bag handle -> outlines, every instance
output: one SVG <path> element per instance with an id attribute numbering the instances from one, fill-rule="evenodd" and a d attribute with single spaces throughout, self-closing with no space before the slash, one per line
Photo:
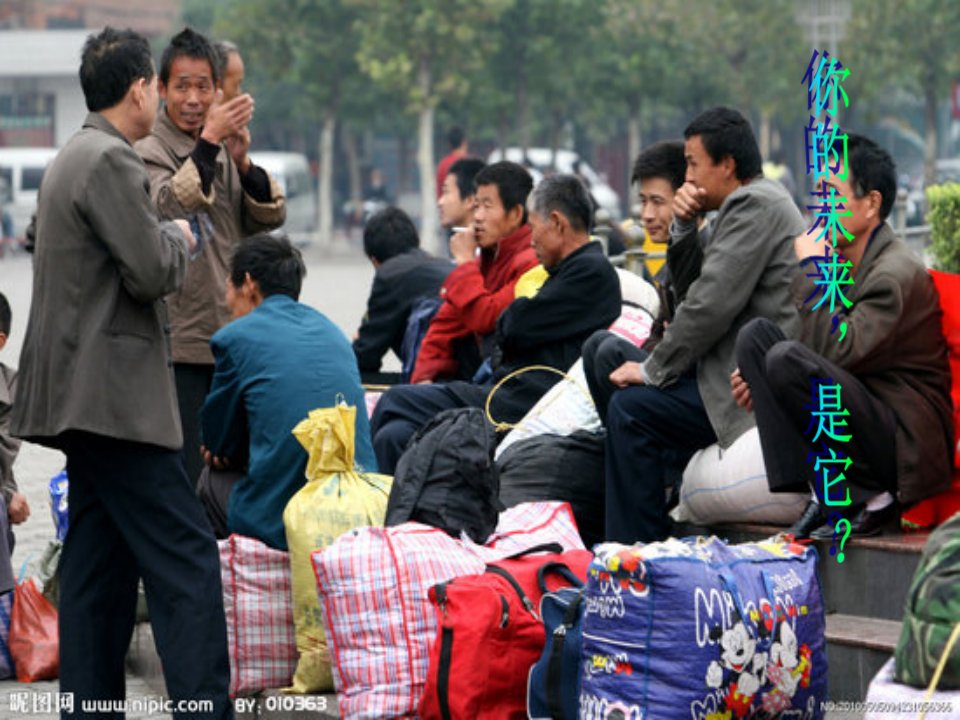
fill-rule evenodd
<path id="1" fill-rule="evenodd" d="M 567 607 L 560 624 L 553 631 L 553 642 L 545 673 L 544 680 L 546 700 L 551 717 L 560 720 L 567 720 L 563 704 L 563 653 L 567 634 L 575 626 L 586 591 L 581 589 Z"/>
<path id="2" fill-rule="evenodd" d="M 583 587 L 583 583 L 567 565 L 561 562 L 547 562 L 538 569 L 537 577 L 539 588 L 543 594 L 550 592 L 546 584 L 546 576 L 551 573 L 555 574 L 562 577 L 569 582 L 572 587 L 577 588 Z"/>
<path id="3" fill-rule="evenodd" d="M 515 553 L 509 556 L 502 558 L 504 560 L 510 560 L 519 558 L 527 555 L 541 552 L 545 552 L 559 554 L 563 552 L 563 548 L 558 542 L 550 542 L 536 545 Z"/>
<path id="4" fill-rule="evenodd" d="M 531 365 L 512 371 L 494 385 L 488 395 L 485 403 L 484 410 L 487 419 L 497 432 L 510 430 L 516 427 L 518 423 L 498 422 L 492 417 L 490 409 L 493 397 L 503 384 L 517 376 L 532 371 L 545 371 L 559 375 L 563 380 L 567 380 L 580 390 L 592 404 L 592 397 L 588 389 L 567 373 L 551 366 L 545 365 Z"/>
<path id="5" fill-rule="evenodd" d="M 942 674 L 954 644 L 960 636 L 960 623 L 956 623 L 949 637 L 934 673 L 929 686 L 923 700 L 923 708 L 918 717 L 918 720 L 925 720 L 927 708 L 940 680 Z"/>

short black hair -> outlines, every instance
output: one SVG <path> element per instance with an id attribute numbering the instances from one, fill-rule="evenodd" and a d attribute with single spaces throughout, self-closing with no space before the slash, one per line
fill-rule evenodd
<path id="1" fill-rule="evenodd" d="M 447 139 L 451 150 L 456 149 L 462 144 L 465 138 L 465 131 L 460 126 L 454 126 L 447 132 Z"/>
<path id="2" fill-rule="evenodd" d="M 447 174 L 454 176 L 456 181 L 461 199 L 464 199 L 475 194 L 475 177 L 486 165 L 484 161 L 475 157 L 465 157 L 458 160 L 451 165 Z"/>
<path id="3" fill-rule="evenodd" d="M 152 81 L 155 71 L 148 40 L 132 30 L 116 30 L 108 26 L 99 35 L 89 35 L 83 47 L 79 76 L 87 107 L 90 112 L 97 112 L 114 107 L 123 99 L 133 83 L 141 78 L 148 82 Z"/>
<path id="4" fill-rule="evenodd" d="M 593 203 L 589 192 L 578 176 L 570 174 L 556 174 L 543 178 L 532 192 L 530 204 L 534 212 L 543 217 L 554 211 L 559 212 L 566 217 L 576 232 L 589 232 L 593 224 Z"/>
<path id="5" fill-rule="evenodd" d="M 278 294 L 286 295 L 295 300 L 299 299 L 303 277 L 307 274 L 300 250 L 292 245 L 286 235 L 273 235 L 266 233 L 260 233 L 241 240 L 236 247 L 232 256 L 230 280 L 234 287 L 242 287 L 247 272 L 258 285 L 263 298 Z"/>
<path id="6" fill-rule="evenodd" d="M 885 221 L 891 211 L 897 197 L 897 173 L 895 163 L 890 154 L 874 141 L 862 135 L 847 132 L 847 146 L 846 150 L 848 179 L 858 198 L 863 197 L 875 190 L 881 193 L 880 222 Z M 837 138 L 834 142 L 832 149 L 838 153 L 838 158 L 843 156 L 843 138 Z"/>
<path id="7" fill-rule="evenodd" d="M 657 142 L 641 151 L 636 160 L 632 169 L 631 182 L 635 184 L 648 179 L 659 178 L 667 180 L 675 190 L 679 189 L 685 181 L 686 171 L 686 163 L 684 151 L 684 143 L 678 140 Z"/>
<path id="8" fill-rule="evenodd" d="M 219 77 L 222 80 L 226 75 L 229 56 L 234 53 L 239 55 L 239 48 L 233 42 L 226 40 L 221 40 L 214 43 L 214 48 L 217 54 L 218 68 Z"/>
<path id="9" fill-rule="evenodd" d="M 522 222 L 527 222 L 526 202 L 534 184 L 531 175 L 522 165 L 508 161 L 502 161 L 488 165 L 478 172 L 475 178 L 475 188 L 485 185 L 495 185 L 505 212 L 509 212 L 519 204 L 523 210 Z"/>
<path id="10" fill-rule="evenodd" d="M 394 206 L 389 206 L 375 213 L 367 222 L 364 228 L 363 237 L 364 252 L 370 258 L 382 263 L 397 255 L 404 253 L 419 246 L 420 242 L 416 227 L 410 217 L 402 210 Z"/>
<path id="11" fill-rule="evenodd" d="M 0 333 L 9 336 L 12 322 L 12 315 L 9 303 L 6 297 L 0 291 Z"/>
<path id="12" fill-rule="evenodd" d="M 160 80 L 164 85 L 168 84 L 173 62 L 180 57 L 187 57 L 199 60 L 205 60 L 210 64 L 213 84 L 219 84 L 221 78 L 219 53 L 207 37 L 189 27 L 185 27 L 182 31 L 173 37 L 161 55 Z"/>
<path id="13" fill-rule="evenodd" d="M 736 177 L 740 180 L 747 180 L 762 174 L 762 159 L 756 139 L 749 123 L 741 113 L 734 109 L 720 106 L 706 110 L 693 120 L 684 131 L 684 136 L 687 140 L 694 136 L 699 136 L 706 151 L 714 163 L 718 163 L 728 156 L 732 157 L 736 166 Z"/>

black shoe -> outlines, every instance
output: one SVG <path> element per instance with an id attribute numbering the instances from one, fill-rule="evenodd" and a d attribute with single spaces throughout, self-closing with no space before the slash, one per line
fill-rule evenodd
<path id="1" fill-rule="evenodd" d="M 818 528 L 827 522 L 827 515 L 823 510 L 820 504 L 811 500 L 807 505 L 799 519 L 795 522 L 787 532 L 793 535 L 796 540 L 800 540 L 809 538 L 813 530 Z"/>
<path id="2" fill-rule="evenodd" d="M 899 521 L 899 508 L 896 502 L 892 502 L 886 506 L 876 511 L 868 511 L 864 505 L 850 520 L 851 528 L 850 537 L 866 537 L 880 534 L 885 527 Z M 814 539 L 832 541 L 836 533 L 835 525 L 825 524 L 821 527 L 816 529 L 809 536 Z"/>

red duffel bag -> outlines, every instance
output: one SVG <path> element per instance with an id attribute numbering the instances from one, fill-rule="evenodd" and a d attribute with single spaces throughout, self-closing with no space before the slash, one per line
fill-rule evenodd
<path id="1" fill-rule="evenodd" d="M 587 569 L 593 557 L 589 550 L 562 551 L 559 545 L 548 544 L 488 565 L 482 575 L 465 576 L 433 586 L 428 594 L 437 611 L 439 631 L 431 650 L 426 686 L 418 708 L 422 720 L 461 718 L 486 720 L 527 717 L 526 706 L 527 677 L 530 669 L 542 653 L 546 634 L 538 612 L 541 595 L 566 585 L 579 585 L 585 582 Z"/>

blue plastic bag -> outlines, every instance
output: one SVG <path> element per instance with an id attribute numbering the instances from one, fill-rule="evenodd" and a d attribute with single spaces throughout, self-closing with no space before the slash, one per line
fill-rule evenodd
<path id="1" fill-rule="evenodd" d="M 57 539 L 63 541 L 66 535 L 68 527 L 68 480 L 65 468 L 55 475 L 49 482 L 50 501 L 51 511 Z"/>
<path id="2" fill-rule="evenodd" d="M 580 717 L 589 720 L 605 718 L 618 711 L 622 717 L 649 720 L 720 717 L 743 718 L 756 716 L 822 718 L 827 689 L 827 667 L 823 602 L 816 572 L 816 550 L 809 546 L 773 541 L 730 546 L 714 537 L 631 546 L 600 544 L 588 575 L 582 635 L 582 687 L 580 697 Z"/>

